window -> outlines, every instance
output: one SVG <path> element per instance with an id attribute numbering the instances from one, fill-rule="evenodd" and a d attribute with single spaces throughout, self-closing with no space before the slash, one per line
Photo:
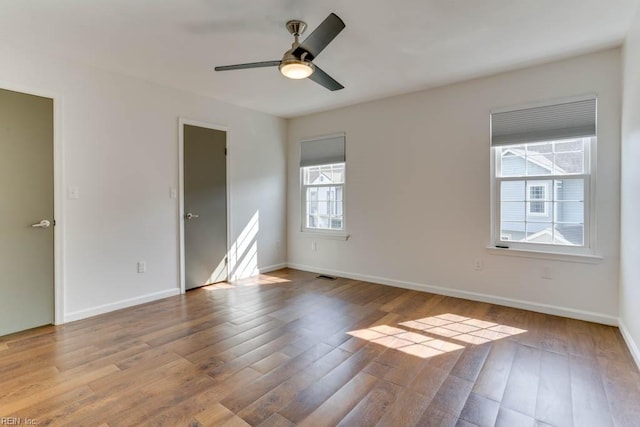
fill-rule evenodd
<path id="1" fill-rule="evenodd" d="M 529 201 L 528 208 L 528 214 L 534 216 L 544 216 L 548 215 L 547 205 L 548 204 L 544 202 L 547 200 L 546 193 L 547 195 L 547 183 L 542 184 L 530 182 L 528 184 Z"/>
<path id="2" fill-rule="evenodd" d="M 329 165 L 302 167 L 303 185 L 303 199 L 306 199 L 304 205 L 305 211 L 305 219 L 303 227 L 307 229 L 344 231 L 343 218 L 343 203 L 345 163 L 338 163 Z"/>
<path id="3" fill-rule="evenodd" d="M 558 104 L 492 113 L 493 186 L 493 244 L 507 246 L 511 248 L 570 253 L 590 253 L 592 248 L 590 222 L 592 210 L 590 192 L 592 185 L 592 148 L 595 144 L 595 98 L 590 98 Z"/>
<path id="4" fill-rule="evenodd" d="M 337 234 L 345 232 L 344 198 L 345 188 L 345 135 L 340 135 L 301 142 L 301 158 L 300 167 L 301 171 L 302 231 L 328 232 Z"/>

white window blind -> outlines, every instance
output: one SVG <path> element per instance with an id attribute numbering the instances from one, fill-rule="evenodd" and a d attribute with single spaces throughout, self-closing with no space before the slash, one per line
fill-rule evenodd
<path id="1" fill-rule="evenodd" d="M 341 163 L 345 163 L 345 135 L 341 135 L 311 140 L 301 142 L 301 146 L 300 167 L 317 166 Z"/>
<path id="2" fill-rule="evenodd" d="M 495 147 L 535 142 L 573 138 L 594 137 L 596 133 L 596 100 L 595 97 L 549 105 L 491 113 L 491 145 Z"/>

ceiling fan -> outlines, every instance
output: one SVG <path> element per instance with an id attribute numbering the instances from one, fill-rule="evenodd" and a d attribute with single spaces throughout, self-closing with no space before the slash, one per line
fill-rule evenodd
<path id="1" fill-rule="evenodd" d="M 301 44 L 298 37 L 304 33 L 307 26 L 305 22 L 298 20 L 291 20 L 286 23 L 286 28 L 295 37 L 291 49 L 287 50 L 281 60 L 257 62 L 215 67 L 215 71 L 223 71 L 278 66 L 281 73 L 286 77 L 293 79 L 301 79 L 308 78 L 332 91 L 343 89 L 344 87 L 312 62 L 318 55 L 345 27 L 344 22 L 332 12 Z"/>

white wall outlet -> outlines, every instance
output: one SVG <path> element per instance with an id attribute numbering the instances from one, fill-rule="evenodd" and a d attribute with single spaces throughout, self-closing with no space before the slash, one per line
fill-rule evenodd
<path id="1" fill-rule="evenodd" d="M 312 241 L 311 247 L 312 251 L 317 251 L 317 243 L 316 241 Z"/>
<path id="2" fill-rule="evenodd" d="M 553 275 L 552 267 L 549 265 L 547 265 L 542 267 L 541 276 L 544 279 L 548 280 L 552 279 Z"/>
<path id="3" fill-rule="evenodd" d="M 169 195 L 171 199 L 176 199 L 177 197 L 177 190 L 174 188 L 170 188 Z"/>
<path id="4" fill-rule="evenodd" d="M 137 264 L 137 272 L 140 273 L 145 273 L 146 271 L 146 261 L 138 261 Z"/>
<path id="5" fill-rule="evenodd" d="M 474 261 L 474 270 L 477 271 L 481 271 L 483 268 L 483 263 L 481 258 L 476 258 Z"/>

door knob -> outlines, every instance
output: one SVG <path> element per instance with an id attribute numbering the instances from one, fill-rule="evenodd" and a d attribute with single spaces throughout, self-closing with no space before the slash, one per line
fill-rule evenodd
<path id="1" fill-rule="evenodd" d="M 49 228 L 51 224 L 49 220 L 42 220 L 38 223 L 30 225 L 32 226 L 30 227 L 37 228 Z"/>
<path id="2" fill-rule="evenodd" d="M 199 218 L 199 215 L 191 213 L 187 213 L 185 216 L 185 220 L 186 218 L 187 220 Z"/>

